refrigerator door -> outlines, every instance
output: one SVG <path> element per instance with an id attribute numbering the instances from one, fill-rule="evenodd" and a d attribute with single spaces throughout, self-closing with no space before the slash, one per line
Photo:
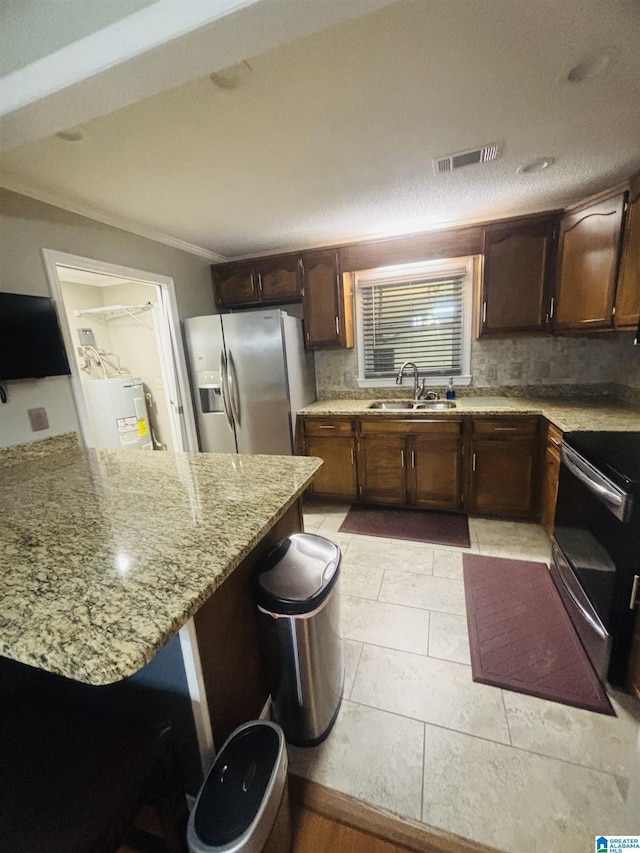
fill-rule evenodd
<path id="1" fill-rule="evenodd" d="M 276 309 L 231 313 L 222 317 L 227 356 L 228 374 L 228 395 L 236 426 L 238 453 L 291 455 L 293 446 L 284 354 L 284 344 L 281 326 L 281 311 Z"/>
<path id="2" fill-rule="evenodd" d="M 189 367 L 193 391 L 200 445 L 201 451 L 214 452 L 236 452 L 235 431 L 225 384 L 227 365 L 220 315 L 213 315 L 185 319 L 184 325 Z"/>
<path id="3" fill-rule="evenodd" d="M 317 399 L 315 369 L 315 362 L 313 352 L 305 350 L 302 320 L 283 313 L 281 320 L 285 345 L 285 363 L 289 395 L 292 430 L 292 434 L 295 436 L 297 412 Z"/>

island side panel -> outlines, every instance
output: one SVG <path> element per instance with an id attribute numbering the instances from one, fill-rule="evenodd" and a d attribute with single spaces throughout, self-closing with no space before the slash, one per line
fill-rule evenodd
<path id="1" fill-rule="evenodd" d="M 246 721 L 258 718 L 269 696 L 261 655 L 261 641 L 256 609 L 251 584 L 252 573 L 257 563 L 278 540 L 303 529 L 301 503 L 299 499 L 285 514 L 223 583 L 194 616 L 194 622 L 215 747 L 219 749 L 236 727 Z"/>

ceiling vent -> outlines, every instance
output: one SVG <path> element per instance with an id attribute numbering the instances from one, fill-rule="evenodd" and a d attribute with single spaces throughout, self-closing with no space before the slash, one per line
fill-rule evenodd
<path id="1" fill-rule="evenodd" d="M 489 162 L 497 159 L 501 156 L 500 146 L 497 144 L 491 144 L 477 149 L 473 149 L 434 159 L 433 164 L 434 174 L 437 175 L 452 171 L 469 165 Z"/>

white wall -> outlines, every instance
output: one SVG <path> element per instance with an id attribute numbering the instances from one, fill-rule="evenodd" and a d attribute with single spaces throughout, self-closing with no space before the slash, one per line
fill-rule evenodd
<path id="1" fill-rule="evenodd" d="M 214 302 L 209 262 L 193 255 L 0 188 L 0 291 L 46 296 L 51 296 L 41 252 L 42 247 L 174 278 L 180 318 L 217 313 Z M 0 407 L 0 446 L 9 446 L 79 429 L 68 377 L 6 383 L 9 401 Z M 47 407 L 50 424 L 50 430 L 32 433 L 26 413 L 28 408 Z"/>

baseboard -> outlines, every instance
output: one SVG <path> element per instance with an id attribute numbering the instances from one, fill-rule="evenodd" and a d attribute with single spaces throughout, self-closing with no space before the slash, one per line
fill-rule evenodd
<path id="1" fill-rule="evenodd" d="M 497 853 L 496 849 L 488 847 L 467 839 L 398 816 L 388 811 L 371 806 L 348 795 L 334 791 L 310 780 L 291 774 L 289 778 L 289 786 L 292 805 L 302 806 L 336 821 L 378 837 L 392 844 L 402 845 L 415 853 Z"/>

